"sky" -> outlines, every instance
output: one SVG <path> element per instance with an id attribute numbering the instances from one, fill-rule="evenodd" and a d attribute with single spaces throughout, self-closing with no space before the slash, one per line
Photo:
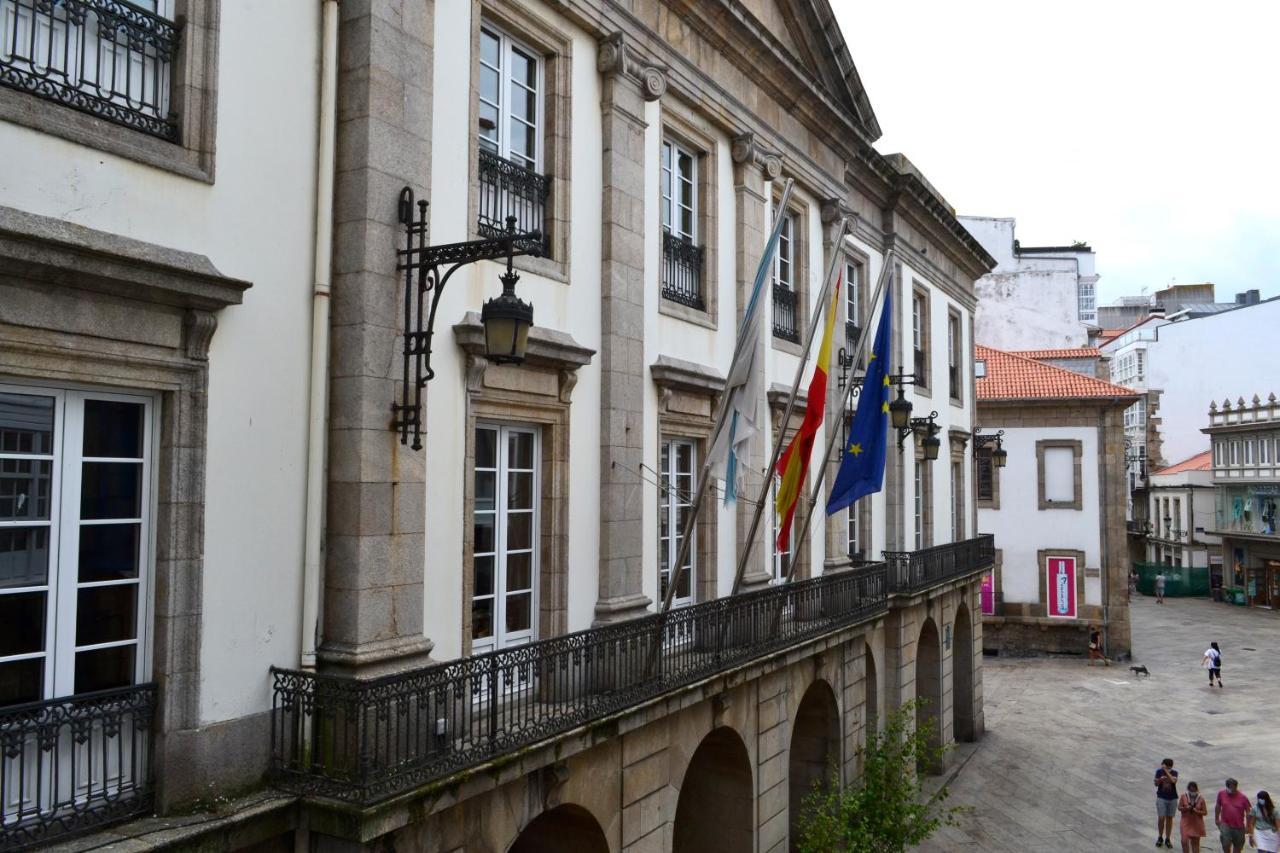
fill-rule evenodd
<path id="1" fill-rule="evenodd" d="M 1280 3 L 1240 0 L 1216 4 L 1142 0 L 1051 2 L 1044 0 L 890 0 L 831 0 L 883 133 L 875 148 L 884 153 L 905 153 L 961 215 L 1013 217 L 1022 245 L 1062 245 L 1085 240 L 1096 252 L 1100 304 L 1176 283 L 1215 282 L 1218 301 L 1231 301 L 1237 292 L 1257 287 L 1264 298 L 1280 294 Z"/>

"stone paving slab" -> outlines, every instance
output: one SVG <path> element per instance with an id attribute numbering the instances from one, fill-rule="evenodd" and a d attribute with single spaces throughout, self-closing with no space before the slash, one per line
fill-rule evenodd
<path id="1" fill-rule="evenodd" d="M 1169 599 L 1163 606 L 1138 596 L 1131 607 L 1135 663 L 1147 665 L 1151 677 L 1136 676 L 1124 665 L 1089 668 L 1083 659 L 1041 659 L 986 658 L 984 672 L 986 736 L 980 743 L 959 746 L 949 803 L 970 807 L 957 826 L 945 828 L 918 849 L 925 851 L 1105 851 L 1154 849 L 1155 827 L 1153 772 L 1163 757 L 1172 757 L 1184 783 L 1194 779 L 1211 802 L 1227 776 L 1235 776 L 1251 799 L 1259 788 L 1280 795 L 1280 613 L 1191 599 Z M 1225 689 L 1209 688 L 1201 654 L 1214 639 L 1223 647 Z M 1205 851 L 1218 850 L 1211 810 Z M 1180 849 L 1175 823 L 1174 850 Z"/>

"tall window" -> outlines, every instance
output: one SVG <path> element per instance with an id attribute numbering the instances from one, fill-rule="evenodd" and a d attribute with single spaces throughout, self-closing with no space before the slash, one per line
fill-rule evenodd
<path id="1" fill-rule="evenodd" d="M 961 365 L 963 361 L 961 353 L 962 336 L 960 316 L 952 312 L 948 312 L 948 368 L 950 397 L 958 401 L 962 396 Z"/>
<path id="2" fill-rule="evenodd" d="M 1240 464 L 1240 441 L 1234 438 L 1230 443 L 1230 465 L 1235 466 Z"/>
<path id="3" fill-rule="evenodd" d="M 485 25 L 480 33 L 479 142 L 482 149 L 533 171 L 538 171 L 540 165 L 541 87 L 541 63 L 537 54 L 495 28 Z"/>
<path id="4" fill-rule="evenodd" d="M 476 426 L 473 525 L 472 652 L 476 653 L 527 643 L 536 637 L 538 557 L 539 434 L 535 428 L 485 424 Z"/>
<path id="5" fill-rule="evenodd" d="M 692 441 L 684 439 L 666 439 L 661 444 L 659 501 L 659 593 L 661 600 L 665 600 L 672 573 L 682 541 L 683 530 L 691 512 L 695 472 L 695 448 Z M 693 604 L 695 560 L 694 550 L 691 546 L 684 564 L 684 570 L 672 601 L 675 606 Z M 693 538 L 696 544 L 696 527 Z"/>
<path id="6" fill-rule="evenodd" d="M 663 232 L 663 269 L 662 294 L 665 298 L 700 309 L 705 307 L 701 281 L 704 251 L 697 243 L 697 205 L 696 198 L 698 159 L 694 153 L 674 141 L 664 139 L 661 151 L 661 209 Z"/>
<path id="7" fill-rule="evenodd" d="M 1258 443 L 1258 460 L 1259 464 L 1264 465 L 1270 464 L 1271 438 L 1261 438 Z"/>
<path id="8" fill-rule="evenodd" d="M 777 584 L 784 581 L 794 547 L 795 532 L 794 525 L 785 548 L 780 548 L 778 544 L 778 535 L 780 531 L 778 515 L 771 509 L 776 506 L 777 492 L 780 478 L 775 474 L 773 478 L 773 486 L 770 501 L 770 514 L 773 520 L 772 528 L 773 574 L 772 583 Z"/>
<path id="9" fill-rule="evenodd" d="M 859 502 L 855 501 L 846 509 L 847 551 L 847 555 L 854 559 L 864 559 L 864 546 L 859 515 Z"/>
<path id="10" fill-rule="evenodd" d="M 151 525 L 152 399 L 142 396 L 0 386 L 0 706 L 132 685 L 146 679 Z"/>
<path id="11" fill-rule="evenodd" d="M 773 286 L 773 336 L 798 343 L 800 339 L 796 286 L 796 275 L 795 216 L 789 212 L 783 212 L 779 238 L 775 256 Z"/>
<path id="12" fill-rule="evenodd" d="M 1213 443 L 1214 455 L 1214 465 L 1221 467 L 1225 465 L 1225 443 L 1222 441 L 1216 441 Z"/>
<path id="13" fill-rule="evenodd" d="M 929 525 L 931 512 L 931 495 L 929 469 L 929 462 L 918 459 L 915 462 L 914 487 L 915 485 L 914 504 L 915 546 L 917 550 L 927 547 L 930 543 L 930 537 L 927 529 Z"/>
<path id="14" fill-rule="evenodd" d="M 861 283 L 861 265 L 851 262 L 846 262 L 844 273 L 845 282 L 846 326 L 846 342 L 850 347 L 855 346 L 863 323 L 860 299 Z"/>
<path id="15" fill-rule="evenodd" d="M 929 368 L 928 349 L 928 307 L 926 294 L 919 291 L 913 291 L 911 304 L 912 308 L 912 335 L 913 369 L 918 383 L 926 387 L 930 385 L 928 373 Z"/>
<path id="16" fill-rule="evenodd" d="M 794 215 L 789 212 L 784 212 L 775 256 L 774 271 L 774 284 L 787 287 L 794 290 L 794 232 L 795 222 Z"/>
<path id="17" fill-rule="evenodd" d="M 1095 286 L 1095 282 L 1078 280 L 1078 319 L 1083 322 L 1092 323 L 1097 321 Z"/>
<path id="18" fill-rule="evenodd" d="M 983 447 L 975 450 L 975 484 L 976 500 L 980 502 L 994 502 L 995 496 L 995 467 L 992 448 Z"/>
<path id="19" fill-rule="evenodd" d="M 951 469 L 951 492 L 952 496 L 951 541 L 958 542 L 965 538 L 965 517 L 963 471 L 963 463 L 957 460 L 952 462 Z"/>

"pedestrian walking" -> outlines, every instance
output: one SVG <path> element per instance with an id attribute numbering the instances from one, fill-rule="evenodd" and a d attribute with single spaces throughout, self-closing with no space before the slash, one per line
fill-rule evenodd
<path id="1" fill-rule="evenodd" d="M 1212 687 L 1216 678 L 1219 689 L 1223 687 L 1221 678 L 1222 656 L 1220 648 L 1217 642 L 1211 642 L 1210 648 L 1206 650 L 1202 661 L 1202 665 L 1208 667 L 1209 679 L 1209 686 Z"/>
<path id="2" fill-rule="evenodd" d="M 1224 790 L 1218 792 L 1215 807 L 1215 823 L 1218 827 L 1223 853 L 1242 853 L 1245 844 L 1247 819 L 1251 805 L 1248 797 L 1238 790 L 1238 781 L 1233 778 L 1226 778 Z"/>
<path id="3" fill-rule="evenodd" d="M 1172 848 L 1171 837 L 1173 818 L 1177 812 L 1177 807 L 1179 800 L 1177 789 L 1178 772 L 1174 768 L 1173 758 L 1164 758 L 1155 772 L 1154 779 L 1156 794 L 1157 828 L 1158 832 L 1156 846 Z"/>
<path id="4" fill-rule="evenodd" d="M 1280 832 L 1277 828 L 1277 819 L 1272 799 L 1267 791 L 1259 791 L 1252 810 L 1248 818 L 1248 837 L 1250 845 L 1265 853 L 1280 853 Z"/>
<path id="5" fill-rule="evenodd" d="M 1163 604 L 1164 600 L 1166 579 L 1164 573 L 1161 572 L 1156 575 L 1155 581 L 1156 603 Z"/>
<path id="6" fill-rule="evenodd" d="M 1091 625 L 1088 645 L 1089 665 L 1091 668 L 1096 660 L 1101 660 L 1107 667 L 1110 663 L 1102 649 L 1102 643 L 1100 631 L 1096 627 Z"/>
<path id="7" fill-rule="evenodd" d="M 1205 819 L 1207 815 L 1207 803 L 1199 792 L 1198 785 L 1194 780 L 1187 784 L 1186 792 L 1178 800 L 1178 810 L 1180 814 L 1179 827 L 1183 853 L 1200 853 L 1200 839 L 1206 836 Z"/>

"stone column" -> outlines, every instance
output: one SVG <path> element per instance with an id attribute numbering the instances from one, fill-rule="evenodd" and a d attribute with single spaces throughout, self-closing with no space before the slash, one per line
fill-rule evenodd
<path id="1" fill-rule="evenodd" d="M 734 168 L 735 198 L 736 205 L 735 250 L 737 289 L 737 324 L 741 324 L 771 224 L 768 213 L 772 203 L 768 184 L 782 174 L 780 153 L 768 149 L 754 133 L 744 133 L 734 138 L 731 151 Z M 737 532 L 737 559 L 744 553 L 756 499 L 763 483 L 764 470 L 774 437 L 772 429 L 773 420 L 765 399 L 755 402 L 758 408 L 757 421 L 762 430 L 752 442 L 747 458 L 739 461 L 743 472 L 740 497 L 736 504 Z M 767 585 L 772 578 L 773 545 L 772 540 L 771 507 L 766 506 L 746 566 L 740 591 L 747 591 Z M 768 348 L 772 342 L 771 299 L 765 298 L 756 309 L 764 315 L 756 319 L 762 324 L 761 347 Z M 758 371 L 764 372 L 764 351 L 757 358 Z M 761 381 L 761 387 L 768 388 L 768 381 Z"/>
<path id="2" fill-rule="evenodd" d="M 392 402 L 398 398 L 403 326 L 401 284 L 394 250 L 404 239 L 396 217 L 399 188 L 409 184 L 421 198 L 429 181 L 434 3 L 370 0 L 361 4 L 341 4 L 332 304 L 326 559 L 321 643 L 317 655 L 322 668 L 363 676 L 424 662 L 432 646 L 423 633 L 425 453 L 402 445 L 390 426 Z"/>
<path id="3" fill-rule="evenodd" d="M 643 615 L 651 602 L 643 593 L 643 495 L 639 469 L 643 460 L 644 334 L 645 129 L 645 102 L 658 99 L 666 90 L 665 70 L 642 60 L 619 31 L 600 42 L 597 67 L 602 76 L 603 203 L 602 210 L 601 329 L 601 462 L 599 596 L 595 610 L 596 624 L 618 621 Z"/>

